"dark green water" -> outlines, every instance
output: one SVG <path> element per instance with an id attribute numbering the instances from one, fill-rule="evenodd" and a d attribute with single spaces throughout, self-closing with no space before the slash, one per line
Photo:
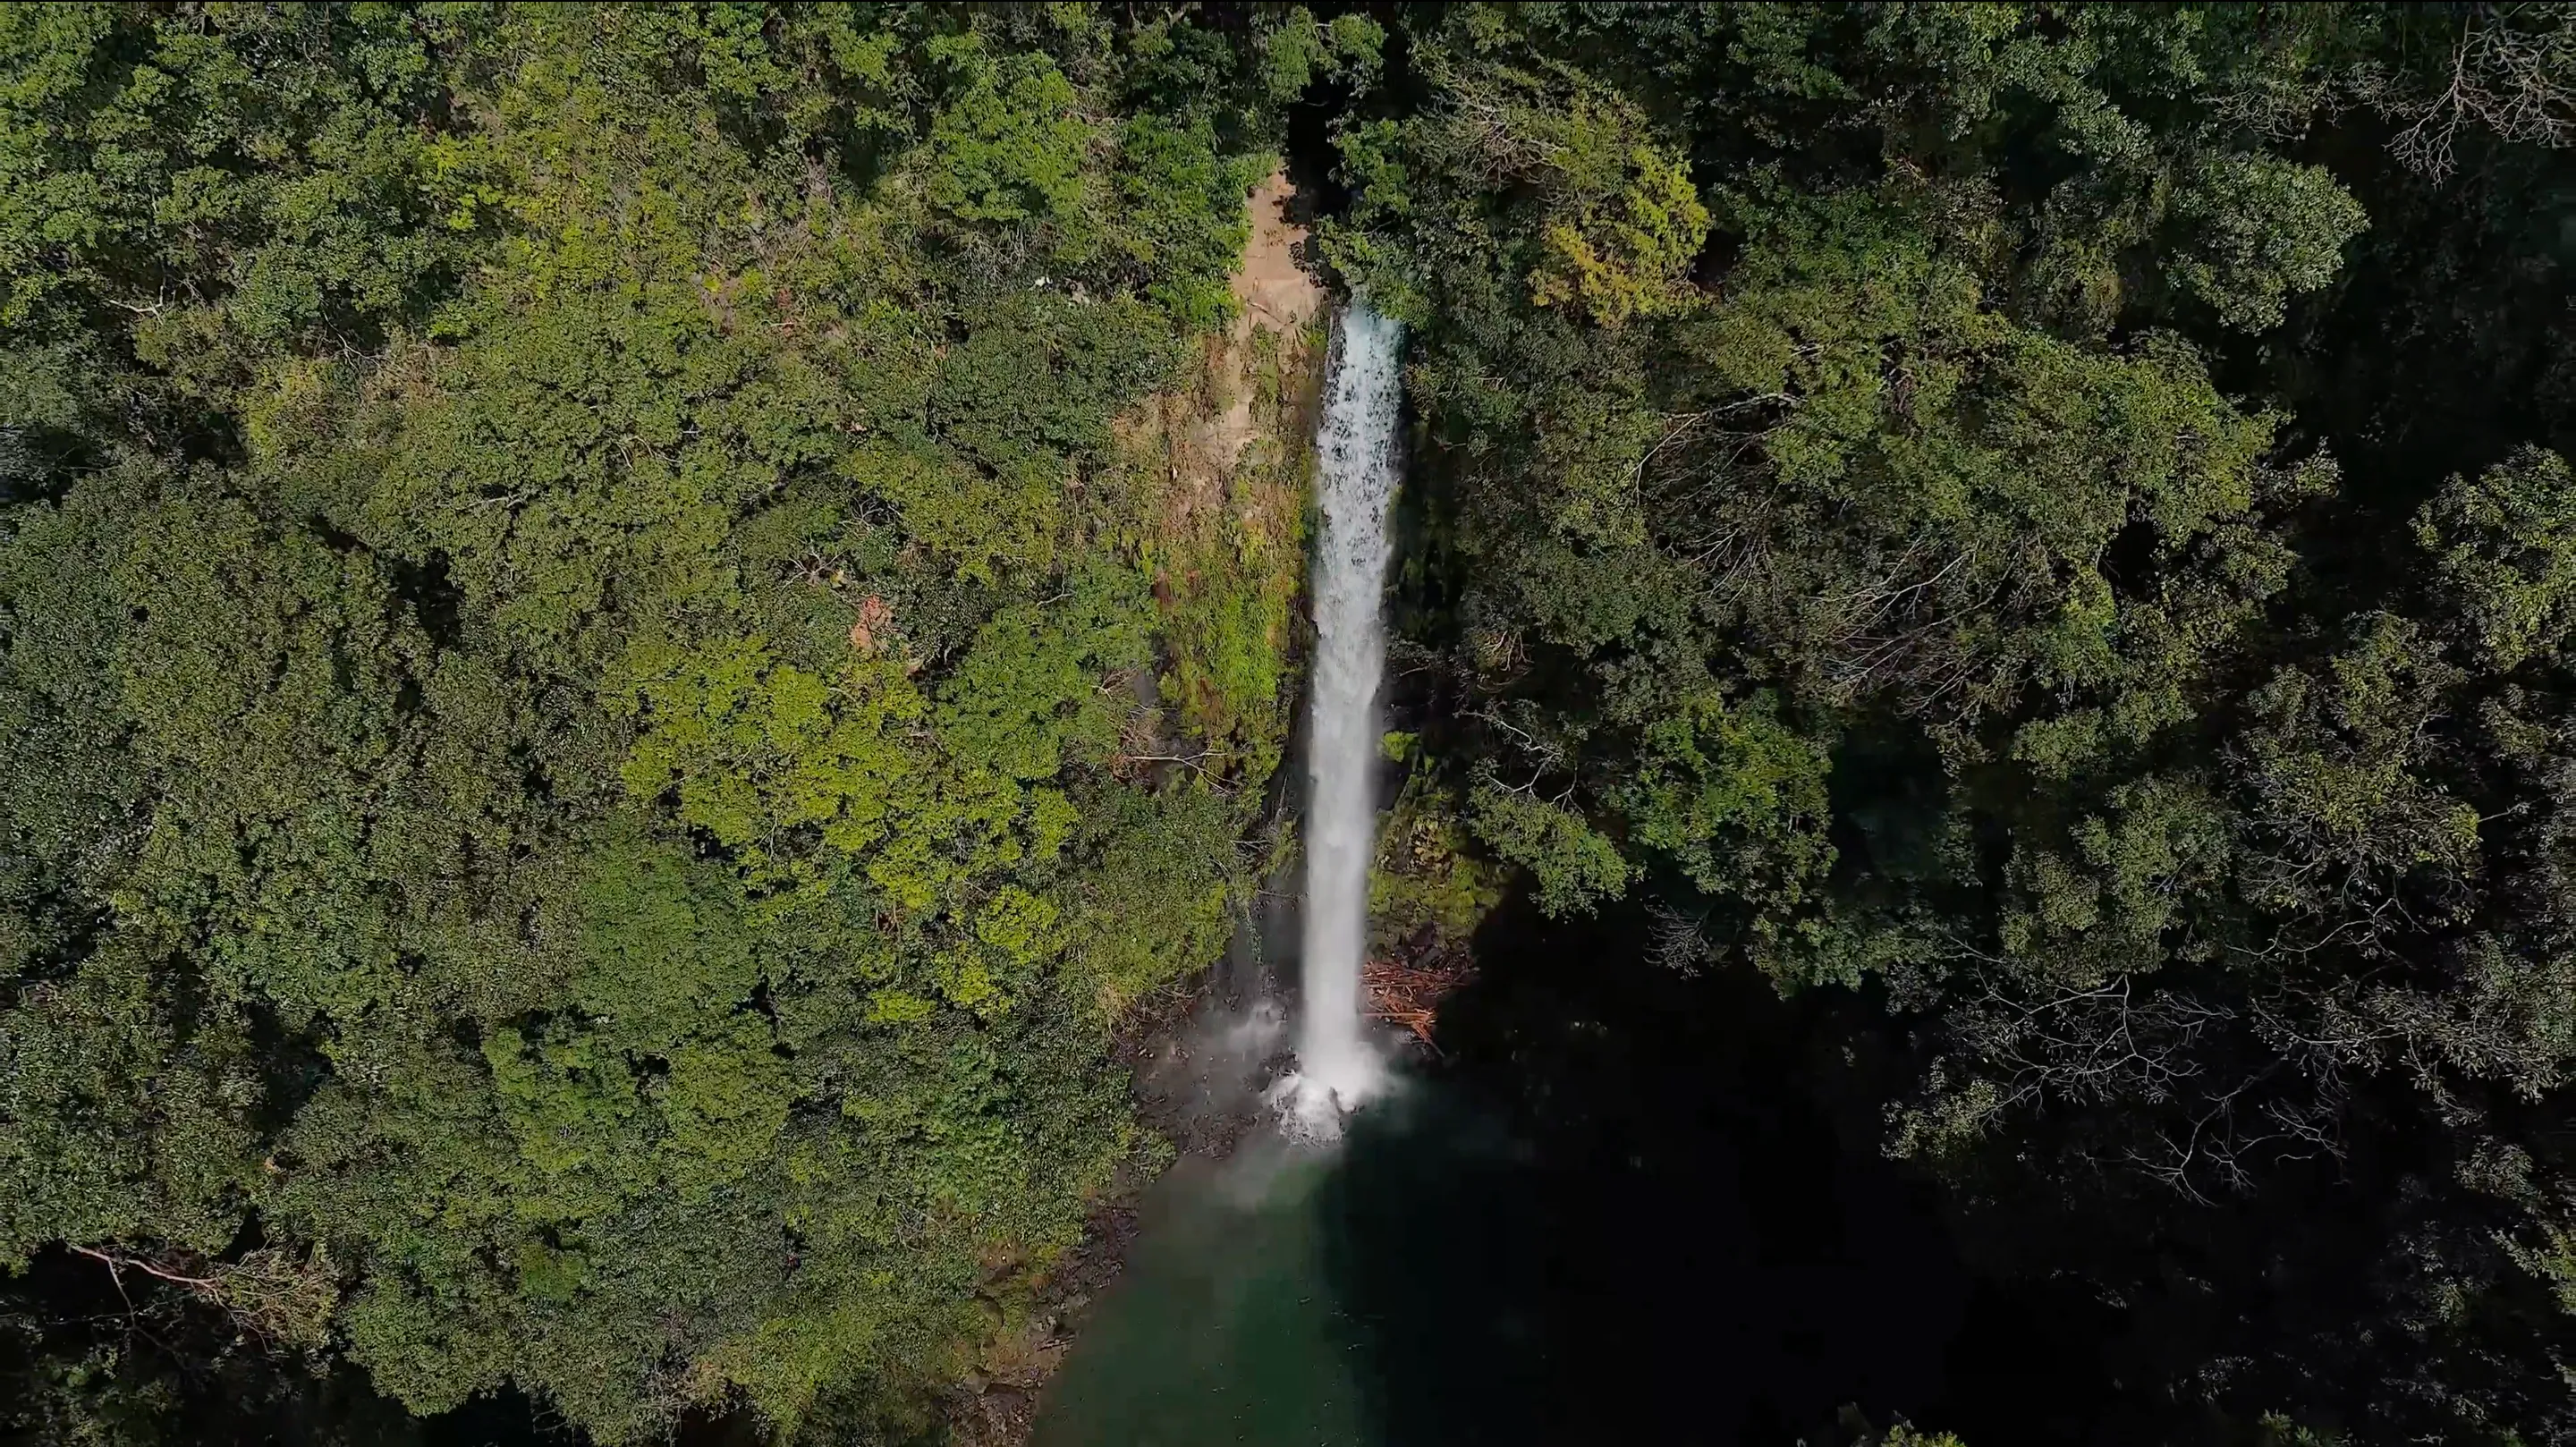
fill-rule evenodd
<path id="1" fill-rule="evenodd" d="M 1839 1046 L 1851 1033 L 1743 978 L 1680 979 L 1639 964 L 1623 934 L 1553 928 L 1525 918 L 1498 920 L 1479 944 L 1485 976 L 1443 1010 L 1444 1060 L 1415 1067 L 1405 1091 L 1364 1111 L 1335 1152 L 1303 1155 L 1258 1139 L 1227 1162 L 1187 1161 L 1150 1195 L 1126 1273 L 1094 1303 L 1041 1410 L 1036 1447 L 1535 1447 L 1591 1441 L 1776 1445 L 1837 1443 L 1840 1408 L 1959 1432 L 1978 1447 L 2084 1440 L 2112 1389 L 2103 1364 L 2104 1308 L 2022 1285 L 1983 1281 L 1963 1263 L 1932 1191 L 1878 1158 L 1876 1125 Z"/>
<path id="2" fill-rule="evenodd" d="M 1354 1447 L 1371 1441 L 1360 1379 L 1371 1365 L 1364 1334 L 1342 1305 L 1328 1277 L 1326 1193 L 1338 1161 L 1264 1140 L 1225 1164 L 1185 1160 L 1150 1198 L 1127 1274 L 1085 1326 L 1078 1347 L 1048 1396 L 1036 1440 L 1040 1447 L 1194 1447 L 1214 1443 L 1275 1444 L 1279 1447 Z"/>
<path id="3" fill-rule="evenodd" d="M 1409 1383 L 1392 1373 L 1428 1349 L 1462 1366 L 1482 1354 L 1494 1365 L 1526 1370 L 1514 1357 L 1534 1343 L 1535 1284 L 1457 1279 L 1482 1270 L 1481 1233 L 1509 1216 L 1505 1202 L 1445 1230 L 1439 1218 L 1458 1209 L 1438 1188 L 1487 1181 L 1500 1188 L 1529 1163 L 1526 1152 L 1447 1081 L 1414 1076 L 1395 1097 L 1373 1104 L 1338 1145 L 1314 1148 L 1258 1135 L 1227 1161 L 1185 1160 L 1148 1196 L 1127 1270 L 1089 1318 L 1041 1413 L 1036 1447 L 1367 1447 L 1409 1439 L 1392 1422 Z M 1434 1228 L 1456 1251 L 1406 1239 L 1411 1226 Z M 1394 1294 L 1354 1290 L 1365 1270 Z M 1437 1301 L 1444 1319 L 1425 1322 L 1421 1306 Z M 1362 1264 L 1395 1243 L 1398 1259 Z"/>

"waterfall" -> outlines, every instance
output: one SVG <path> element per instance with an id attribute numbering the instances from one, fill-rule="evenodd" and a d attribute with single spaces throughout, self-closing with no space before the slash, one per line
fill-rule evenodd
<path id="1" fill-rule="evenodd" d="M 1376 817 L 1373 783 L 1380 741 L 1376 703 L 1385 655 L 1383 588 L 1390 552 L 1388 512 L 1398 473 L 1394 436 L 1398 411 L 1401 326 L 1355 301 L 1341 319 L 1338 349 L 1331 362 L 1318 444 L 1323 531 L 1315 552 L 1313 587 L 1317 639 L 1310 712 L 1310 796 L 1306 835 L 1306 905 L 1303 927 L 1302 1018 L 1298 1042 L 1298 1075 L 1285 1085 L 1294 1118 L 1327 1132 L 1380 1087 L 1384 1066 L 1365 1035 L 1361 998 Z"/>

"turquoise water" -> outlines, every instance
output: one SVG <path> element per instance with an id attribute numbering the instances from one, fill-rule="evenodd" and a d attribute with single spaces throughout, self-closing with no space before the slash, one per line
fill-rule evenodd
<path id="1" fill-rule="evenodd" d="M 1367 1337 L 1340 1307 L 1327 1279 L 1327 1187 L 1339 1167 L 1339 1157 L 1264 1139 L 1250 1143 L 1229 1162 L 1184 1160 L 1150 1193 L 1128 1268 L 1097 1304 L 1041 1411 L 1036 1447 L 1208 1447 L 1212 1444 L 1289 1447 L 1356 1447 L 1369 1442 L 1361 1374 L 1366 1364 Z"/>
<path id="2" fill-rule="evenodd" d="M 1247 1142 L 1226 1162 L 1187 1158 L 1149 1192 L 1126 1268 L 1079 1326 L 1071 1355 L 1041 1405 L 1034 1447 L 1380 1447 L 1517 1441 L 1545 1415 L 1527 1391 L 1544 1377 L 1548 1347 L 1534 1330 L 1551 1253 L 1533 1249 L 1529 1152 L 1513 1132 L 1450 1085 L 1407 1077 L 1351 1121 L 1345 1141 L 1326 1148 L 1292 1146 L 1266 1133 Z"/>

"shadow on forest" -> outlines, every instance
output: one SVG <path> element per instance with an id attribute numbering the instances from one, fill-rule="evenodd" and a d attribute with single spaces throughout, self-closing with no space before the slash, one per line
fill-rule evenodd
<path id="1" fill-rule="evenodd" d="M 2113 1314 L 2091 1301 L 1977 1280 L 1956 1254 L 1931 1189 L 1880 1158 L 1867 1114 L 1836 1127 L 1835 1062 L 1811 1057 L 1853 1030 L 1828 1012 L 1869 1008 L 1847 998 L 1785 1002 L 1744 969 L 1687 978 L 1634 965 L 1646 943 L 1632 921 L 1546 922 L 1515 906 L 1491 919 L 1477 941 L 1484 974 L 1442 1013 L 1446 1056 L 1397 1107 L 1363 1116 L 1322 1198 L 1325 1271 L 1352 1331 L 1376 1439 L 1395 1447 L 1588 1440 L 1781 1444 L 1832 1441 L 1838 1405 L 1960 1433 L 1977 1447 L 2085 1439 L 2111 1390 L 2100 1362 Z"/>

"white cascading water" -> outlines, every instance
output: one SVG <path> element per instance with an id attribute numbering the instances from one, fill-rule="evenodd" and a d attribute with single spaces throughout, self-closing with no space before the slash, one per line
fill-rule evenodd
<path id="1" fill-rule="evenodd" d="M 1317 643 L 1312 686 L 1306 904 L 1303 925 L 1302 1011 L 1296 1076 L 1282 1083 L 1291 1119 L 1312 1134 L 1333 1135 L 1342 1116 L 1375 1094 L 1384 1082 L 1384 1064 L 1365 1032 L 1361 1002 L 1368 916 L 1368 880 L 1377 836 L 1374 779 L 1380 742 L 1376 704 L 1385 656 L 1383 589 L 1390 553 L 1387 513 L 1399 477 L 1394 436 L 1399 414 L 1401 326 L 1355 301 L 1341 318 L 1339 346 L 1330 368 L 1318 446 L 1322 525 L 1313 578 Z"/>

